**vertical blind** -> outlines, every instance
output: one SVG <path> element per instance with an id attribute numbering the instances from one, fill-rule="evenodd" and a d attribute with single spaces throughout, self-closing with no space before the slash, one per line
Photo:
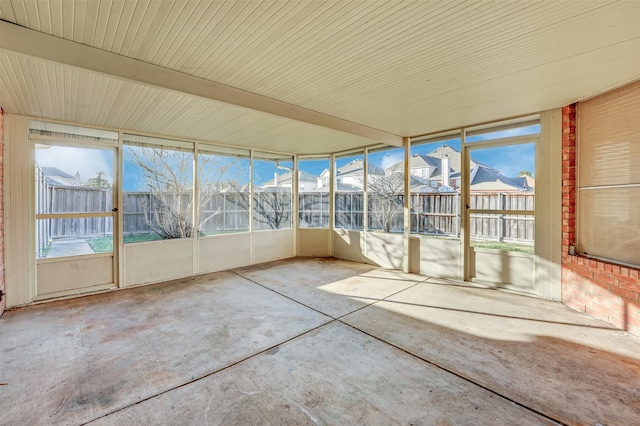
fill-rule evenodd
<path id="1" fill-rule="evenodd" d="M 640 81 L 586 101 L 580 104 L 578 159 L 578 221 L 577 244 L 580 253 L 632 265 L 640 265 Z"/>

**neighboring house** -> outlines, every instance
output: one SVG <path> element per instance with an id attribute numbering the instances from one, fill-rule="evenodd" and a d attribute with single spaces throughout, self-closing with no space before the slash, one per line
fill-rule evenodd
<path id="1" fill-rule="evenodd" d="M 414 154 L 411 159 L 411 175 L 421 182 L 417 185 L 411 184 L 412 192 L 442 192 L 459 191 L 461 183 L 461 153 L 452 147 L 445 144 L 427 154 Z M 496 192 L 515 192 L 532 191 L 535 185 L 535 180 L 529 176 L 522 176 L 515 178 L 509 178 L 487 165 L 470 159 L 470 169 L 471 191 Z M 386 170 L 398 171 L 402 169 L 402 161 Z"/>
<path id="2" fill-rule="evenodd" d="M 461 153 L 454 148 L 445 144 L 431 152 L 427 154 L 416 154 L 411 157 L 411 193 L 419 193 L 452 192 L 460 190 L 461 180 Z M 471 160 L 470 178 L 471 182 L 471 191 L 478 192 L 517 192 L 532 191 L 535 186 L 535 180 L 529 176 L 522 176 L 514 178 L 507 177 L 489 166 L 477 161 Z M 337 169 L 336 174 L 336 191 L 361 191 L 363 187 L 364 175 L 363 159 L 356 159 Z M 299 192 L 329 192 L 330 171 L 326 169 L 318 176 L 314 176 L 307 172 L 300 171 L 298 178 Z M 369 164 L 368 176 L 372 179 L 390 173 L 404 173 L 403 162 L 398 162 L 385 170 L 377 166 Z M 282 174 L 274 174 L 274 178 L 260 186 L 260 188 L 283 187 L 292 187 L 292 172 L 287 172 Z"/>
<path id="3" fill-rule="evenodd" d="M 525 192 L 534 190 L 533 182 L 533 178 L 527 176 L 523 176 L 515 178 L 509 178 L 503 175 L 498 171 L 487 166 L 479 165 L 471 169 L 470 175 L 471 185 L 470 190 L 473 192 Z"/>
<path id="4" fill-rule="evenodd" d="M 444 144 L 428 154 L 416 154 L 411 157 L 411 174 L 416 177 L 422 180 L 424 189 L 429 187 L 446 192 L 449 190 L 459 190 L 461 183 L 461 156 L 459 151 L 448 145 Z M 471 169 L 481 164 L 471 159 Z M 435 192 L 430 190 L 417 192 Z M 399 163 L 397 167 L 402 167 L 402 163 Z"/>
<path id="5" fill-rule="evenodd" d="M 40 168 L 42 174 L 50 186 L 82 186 L 81 179 L 79 172 L 78 172 L 73 176 L 55 167 L 50 167 L 44 166 Z"/>
<path id="6" fill-rule="evenodd" d="M 274 179 L 271 180 L 259 186 L 263 188 L 272 187 L 285 187 L 292 188 L 292 171 L 280 174 L 274 173 Z M 299 192 L 306 192 L 314 189 L 317 185 L 317 177 L 303 171 L 298 171 L 298 186 Z"/>
<path id="7" fill-rule="evenodd" d="M 360 159 L 356 159 L 337 169 L 336 172 L 336 182 L 338 191 L 347 191 L 362 190 L 364 186 L 364 162 Z M 385 170 L 375 165 L 369 164 L 368 167 L 368 176 L 373 177 L 377 175 L 385 175 Z"/>

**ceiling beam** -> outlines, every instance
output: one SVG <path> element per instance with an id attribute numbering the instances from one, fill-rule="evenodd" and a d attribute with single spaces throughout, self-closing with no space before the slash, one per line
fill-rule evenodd
<path id="1" fill-rule="evenodd" d="M 368 138 L 385 144 L 402 147 L 402 137 L 390 133 L 274 99 L 200 78 L 117 54 L 36 31 L 4 21 L 0 21 L 0 50 L 5 50 L 70 66 L 92 71 L 114 77 L 156 87 L 189 94 L 212 100 L 263 112 Z"/>

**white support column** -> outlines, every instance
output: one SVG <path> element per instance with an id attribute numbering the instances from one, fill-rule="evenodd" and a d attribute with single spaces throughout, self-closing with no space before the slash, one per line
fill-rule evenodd
<path id="1" fill-rule="evenodd" d="M 362 233 L 363 239 L 363 244 L 361 249 L 363 257 L 368 258 L 367 240 L 368 228 L 368 166 L 368 162 L 369 148 L 365 148 L 364 152 L 363 165 L 363 229 Z"/>
<path id="2" fill-rule="evenodd" d="M 194 142 L 194 155 L 192 181 L 193 182 L 192 225 L 192 243 L 193 261 L 192 266 L 194 275 L 195 274 L 199 273 L 199 264 L 198 221 L 200 212 L 199 193 L 199 185 L 198 144 Z"/>
<path id="3" fill-rule="evenodd" d="M 6 304 L 7 308 L 26 304 L 32 301 L 36 294 L 35 228 L 35 209 L 33 201 L 35 197 L 34 166 L 34 154 L 29 140 L 28 129 L 29 118 L 5 113 L 4 124 L 4 140 L 5 150 L 4 165 L 5 205 L 4 209 L 5 221 L 5 262 Z"/>
<path id="4" fill-rule="evenodd" d="M 403 142 L 405 151 L 404 152 L 404 207 L 403 211 L 404 215 L 404 241 L 403 248 L 404 252 L 403 261 L 403 272 L 407 273 L 410 272 L 410 241 L 411 219 L 411 139 L 408 137 L 404 137 Z"/>
<path id="5" fill-rule="evenodd" d="M 253 226 L 253 203 L 254 181 L 254 150 L 250 150 L 250 163 L 249 170 L 250 174 L 249 185 L 249 223 L 250 245 L 250 264 L 255 264 L 255 238 Z"/>
<path id="6" fill-rule="evenodd" d="M 539 141 L 536 147 L 535 224 L 535 281 L 538 293 L 541 298 L 555 300 L 561 300 L 561 286 L 562 186 L 562 113 L 560 109 L 542 112 L 540 118 L 541 129 Z"/>
<path id="7" fill-rule="evenodd" d="M 291 193 L 292 199 L 292 212 L 291 223 L 293 231 L 293 251 L 297 257 L 299 255 L 298 244 L 298 239 L 299 235 L 298 230 L 298 207 L 299 187 L 298 182 L 299 178 L 298 165 L 298 157 L 296 154 L 293 158 L 292 177 L 292 189 Z"/>
<path id="8" fill-rule="evenodd" d="M 124 249 L 123 244 L 124 215 L 123 208 L 124 204 L 123 197 L 123 159 L 124 155 L 123 140 L 123 131 L 118 131 L 118 146 L 116 150 L 116 173 L 115 180 L 113 184 L 113 190 L 115 197 L 115 205 L 118 209 L 116 216 L 117 218 L 117 228 L 114 222 L 113 234 L 114 254 L 114 266 L 115 270 L 114 277 L 117 277 L 116 285 L 119 287 L 125 287 L 124 270 Z"/>
<path id="9" fill-rule="evenodd" d="M 336 185 L 335 172 L 336 169 L 335 164 L 335 154 L 330 154 L 330 161 L 329 170 L 330 174 L 329 183 L 329 233 L 329 254 L 332 258 L 334 255 L 334 245 L 335 223 L 335 183 Z"/>
<path id="10" fill-rule="evenodd" d="M 469 245 L 470 233 L 469 228 L 468 211 L 470 184 L 470 170 L 469 151 L 466 145 L 466 129 L 462 128 L 461 133 L 461 191 L 459 208 L 460 220 L 460 236 L 461 258 L 462 259 L 461 266 L 460 276 L 463 281 L 470 281 L 471 251 Z"/>

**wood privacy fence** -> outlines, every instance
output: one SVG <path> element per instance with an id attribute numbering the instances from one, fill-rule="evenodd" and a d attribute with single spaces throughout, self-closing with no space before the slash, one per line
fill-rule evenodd
<path id="1" fill-rule="evenodd" d="M 411 194 L 411 232 L 421 234 L 460 237 L 460 193 L 425 193 L 427 194 Z M 497 241 L 506 241 L 526 243 L 534 243 L 534 216 L 521 214 L 507 215 L 489 213 L 491 214 L 472 214 L 470 218 L 470 238 Z M 499 210 L 534 211 L 534 193 L 472 193 L 470 197 L 470 208 L 475 209 Z M 336 227 L 362 229 L 363 207 L 363 193 L 336 193 Z M 382 229 L 385 219 L 380 207 L 376 204 L 375 197 L 369 196 L 368 229 Z M 391 231 L 403 232 L 403 196 L 399 195 L 395 204 L 397 213 L 391 217 Z"/>
<path id="2" fill-rule="evenodd" d="M 460 236 L 460 206 L 461 202 L 459 193 L 431 193 L 427 194 L 412 194 L 411 204 L 412 208 L 411 221 L 411 228 L 412 232 L 431 235 Z M 534 216 L 520 214 L 506 215 L 494 213 L 470 214 L 470 238 L 494 241 L 502 241 L 528 243 L 534 243 Z M 517 192 L 515 193 L 470 193 L 470 207 L 472 209 L 495 210 L 534 211 L 535 193 Z"/>
<path id="3" fill-rule="evenodd" d="M 456 193 L 411 194 L 411 229 L 412 233 L 446 236 L 460 236 L 460 195 Z M 39 185 L 37 213 L 64 213 L 107 212 L 112 209 L 112 190 L 102 188 L 72 187 L 56 187 L 43 184 Z M 249 193 L 217 193 L 208 198 L 200 214 L 200 231 L 205 233 L 249 229 Z M 534 217 L 530 215 L 503 215 L 497 214 L 472 214 L 470 224 L 471 238 L 478 239 L 533 243 L 534 233 Z M 70 219 L 44 219 L 37 221 L 38 241 L 45 242 L 55 238 L 76 236 L 95 237 L 113 234 L 113 224 L 111 218 L 74 218 Z M 151 233 L 149 210 L 157 203 L 155 194 L 147 192 L 124 192 L 123 197 L 123 231 L 125 235 Z M 479 193 L 470 195 L 470 208 L 476 209 L 524 211 L 534 209 L 534 193 Z M 300 193 L 298 218 L 301 227 L 329 227 L 328 209 L 329 201 L 327 193 Z M 359 192 L 337 192 L 336 197 L 336 228 L 362 229 L 364 216 L 363 194 Z M 383 221 L 374 197 L 369 197 L 369 229 L 382 229 Z M 391 219 L 391 231 L 402 231 L 403 216 L 402 211 L 403 195 L 397 198 L 397 213 Z M 188 198 L 184 203 L 190 203 L 190 195 L 182 195 Z"/>

